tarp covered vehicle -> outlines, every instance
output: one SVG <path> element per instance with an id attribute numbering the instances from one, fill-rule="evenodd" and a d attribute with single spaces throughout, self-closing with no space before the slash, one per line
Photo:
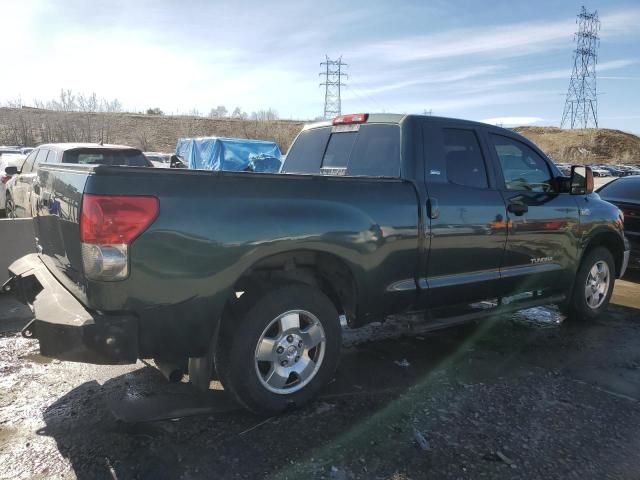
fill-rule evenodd
<path id="1" fill-rule="evenodd" d="M 176 154 L 183 159 L 189 169 L 195 169 L 221 171 L 250 171 L 268 173 L 278 173 L 281 167 L 281 152 L 277 144 L 269 141 L 244 139 L 213 137 L 202 137 L 200 138 L 179 138 L 176 147 Z"/>

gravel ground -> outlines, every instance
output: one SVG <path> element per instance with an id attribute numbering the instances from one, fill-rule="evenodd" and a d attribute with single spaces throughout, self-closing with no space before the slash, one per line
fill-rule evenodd
<path id="1" fill-rule="evenodd" d="M 58 362 L 39 356 L 36 343 L 16 334 L 30 313 L 7 297 L 0 300 L 0 478 L 146 478 L 316 478 L 339 479 L 362 478 L 401 479 L 441 478 L 640 479 L 640 277 L 617 283 L 614 304 L 602 320 L 588 325 L 565 324 L 554 309 L 534 309 L 514 315 L 425 335 L 416 319 L 403 317 L 346 335 L 343 359 L 337 375 L 318 400 L 304 409 L 273 418 L 259 418 L 240 409 L 227 398 L 218 384 L 207 394 L 195 394 L 187 383 L 168 384 L 155 368 L 143 363 L 119 368 Z"/>

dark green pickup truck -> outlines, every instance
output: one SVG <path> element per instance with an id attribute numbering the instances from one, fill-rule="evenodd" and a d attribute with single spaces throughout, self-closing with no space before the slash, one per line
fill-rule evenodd
<path id="1" fill-rule="evenodd" d="M 42 165 L 39 170 L 36 227 L 39 253 L 18 259 L 10 268 L 12 279 L 3 287 L 33 307 L 35 317 L 22 334 L 39 340 L 42 354 L 66 360 L 106 364 L 132 363 L 141 358 L 153 358 L 166 369 L 188 368 L 192 383 L 206 389 L 214 373 L 237 400 L 253 411 L 270 414 L 308 401 L 332 378 L 339 359 L 342 328 L 359 326 L 392 313 L 423 310 L 434 328 L 534 305 L 558 303 L 571 318 L 593 319 L 607 306 L 615 281 L 625 270 L 629 255 L 620 210 L 594 193 L 589 169 L 575 166 L 570 177 L 564 177 L 537 147 L 512 131 L 469 121 L 409 115 L 357 114 L 307 126 L 292 145 L 281 174 L 236 173 L 106 166 Z M 489 300 L 494 309 L 477 308 L 478 302 Z"/>

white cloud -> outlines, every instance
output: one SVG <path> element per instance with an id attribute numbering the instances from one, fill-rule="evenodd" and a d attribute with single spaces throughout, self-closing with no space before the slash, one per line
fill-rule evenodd
<path id="1" fill-rule="evenodd" d="M 443 33 L 426 35 L 416 35 L 398 39 L 380 41 L 354 48 L 348 56 L 352 58 L 375 57 L 391 62 L 406 62 L 430 60 L 480 54 L 499 56 L 522 56 L 560 47 L 564 48 L 570 40 L 576 27 L 574 18 L 568 18 L 560 21 L 524 22 L 494 26 L 451 30 Z M 615 13 L 601 18 L 608 36 L 624 34 L 633 31 L 640 22 L 640 9 L 629 9 L 628 11 Z"/>
<path id="2" fill-rule="evenodd" d="M 485 91 L 507 86 L 549 80 L 566 79 L 568 80 L 571 74 L 571 68 L 537 72 L 507 77 L 502 77 L 484 80 L 483 82 L 470 84 L 463 90 L 468 93 L 475 91 Z M 608 71 L 623 68 L 640 63 L 640 61 L 635 59 L 619 59 L 598 64 L 596 68 L 598 72 Z M 598 76 L 598 78 L 607 78 L 603 77 Z"/>
<path id="3" fill-rule="evenodd" d="M 503 66 L 495 65 L 485 65 L 461 69 L 440 71 L 428 72 L 421 75 L 417 78 L 411 80 L 391 81 L 392 82 L 358 88 L 357 93 L 365 95 L 372 95 L 395 90 L 403 89 L 414 86 L 436 84 L 448 84 L 481 76 L 496 72 L 503 69 Z M 348 94 L 345 98 L 349 98 Z"/>

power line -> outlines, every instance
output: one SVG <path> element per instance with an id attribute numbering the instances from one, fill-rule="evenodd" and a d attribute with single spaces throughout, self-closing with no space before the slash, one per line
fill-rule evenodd
<path id="1" fill-rule="evenodd" d="M 325 61 L 319 65 L 325 69 L 319 75 L 324 77 L 324 82 L 319 84 L 325 88 L 324 118 L 329 119 L 341 114 L 341 87 L 347 85 L 342 82 L 342 78 L 348 78 L 348 75 L 341 70 L 348 65 L 342 62 L 341 56 L 336 60 L 332 60 L 325 54 Z"/>
<path id="2" fill-rule="evenodd" d="M 574 52 L 574 63 L 561 122 L 561 128 L 567 124 L 572 128 L 588 128 L 590 124 L 598 128 L 596 77 L 597 51 L 599 44 L 599 37 L 600 23 L 597 11 L 591 13 L 583 6 L 577 17 L 578 30 L 575 34 L 576 48 Z"/>
<path id="3" fill-rule="evenodd" d="M 368 95 L 362 91 L 358 89 L 351 84 L 347 85 L 346 84 L 342 86 L 345 86 L 351 92 L 359 99 L 364 102 L 369 103 L 371 105 L 375 105 L 375 108 L 382 112 L 386 112 L 387 109 L 379 102 L 373 97 Z"/>

